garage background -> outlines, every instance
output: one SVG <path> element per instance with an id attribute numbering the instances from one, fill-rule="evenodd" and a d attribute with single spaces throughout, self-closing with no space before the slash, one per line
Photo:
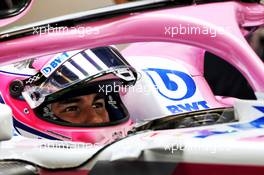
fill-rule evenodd
<path id="1" fill-rule="evenodd" d="M 19 26 L 26 24 L 33 23 L 31 22 L 36 22 L 50 18 L 78 12 L 94 9 L 102 7 L 114 5 L 113 1 L 111 0 L 58 0 L 34 0 L 34 2 L 32 8 L 29 12 L 29 13 L 16 22 L 1 28 L 0 31 L 1 31 Z"/>

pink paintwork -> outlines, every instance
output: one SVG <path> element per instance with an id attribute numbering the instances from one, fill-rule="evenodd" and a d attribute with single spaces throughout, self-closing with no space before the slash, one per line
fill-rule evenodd
<path id="1" fill-rule="evenodd" d="M 182 44 L 169 43 L 161 42 L 151 42 L 147 43 L 138 43 L 132 44 L 128 47 L 123 50 L 122 52 L 123 56 L 152 56 L 166 58 L 171 60 L 175 60 L 179 61 L 188 69 L 189 73 L 193 76 L 203 76 L 203 63 L 205 50 L 195 47 Z"/>
<path id="2" fill-rule="evenodd" d="M 255 142 L 263 142 L 264 140 L 264 136 L 262 135 L 258 136 L 256 136 L 243 138 L 239 139 L 240 141 Z"/>
<path id="3" fill-rule="evenodd" d="M 25 59 L 29 57 L 35 57 L 47 54 L 61 52 L 65 50 L 71 50 L 94 47 L 104 45 L 138 42 L 162 41 L 167 42 L 178 42 L 203 48 L 223 58 L 227 61 L 235 66 L 247 79 L 255 91 L 264 91 L 264 81 L 263 77 L 264 73 L 264 65 L 247 43 L 240 31 L 239 26 L 249 26 L 262 25 L 264 22 L 264 5 L 246 4 L 232 2 L 220 3 L 200 5 L 198 9 L 198 5 L 187 7 L 150 12 L 139 14 L 135 14 L 118 18 L 114 18 L 85 24 L 75 27 L 96 27 L 98 32 L 90 33 L 84 36 L 77 33 L 71 32 L 71 28 L 68 33 L 51 33 L 43 35 L 33 35 L 0 43 L 0 62 L 8 62 Z M 174 27 L 180 24 L 183 26 L 189 26 L 201 28 L 210 28 L 217 31 L 217 37 L 212 37 L 204 34 L 194 35 L 186 34 L 173 36 L 165 33 L 165 27 Z M 229 29 L 222 32 L 223 27 Z M 214 13 L 215 11 L 224 13 Z"/>
<path id="4" fill-rule="evenodd" d="M 182 44 L 169 43 L 161 42 L 151 42 L 147 43 L 136 43 L 132 44 L 128 47 L 123 50 L 122 53 L 124 57 L 145 56 L 145 59 L 153 57 L 158 57 L 175 61 L 179 64 L 186 68 L 192 77 L 198 89 L 202 92 L 201 94 L 208 103 L 212 108 L 216 108 L 230 106 L 233 104 L 233 101 L 227 101 L 225 97 L 224 101 L 223 98 L 216 98 L 210 88 L 203 75 L 204 69 L 204 58 L 205 50 L 195 47 Z M 133 60 L 129 63 L 133 66 Z"/>
<path id="5" fill-rule="evenodd" d="M 23 9 L 25 10 L 19 14 L 15 16 L 3 19 L 0 19 L 0 27 L 2 27 L 14 22 L 18 20 L 28 13 L 31 8 L 33 3 L 34 3 L 34 0 L 31 0 L 30 4 L 25 8 L 27 9 Z"/>
<path id="6" fill-rule="evenodd" d="M 85 23 L 77 27 L 93 27 L 98 32 L 90 32 L 83 36 L 70 30 L 64 33 L 56 33 L 56 32 L 40 35 L 33 35 L 2 42 L 0 44 L 0 62 L 4 64 L 29 58 L 43 56 L 49 54 L 53 54 L 67 50 L 71 50 L 95 47 L 105 45 L 140 42 L 165 42 L 185 44 L 189 46 L 178 46 L 185 48 L 184 52 L 176 53 L 170 52 L 166 49 L 170 47 L 176 47 L 172 44 L 160 45 L 165 47 L 160 50 L 150 50 L 138 51 L 134 49 L 133 55 L 138 52 L 142 55 L 150 53 L 161 56 L 165 53 L 172 59 L 176 59 L 174 53 L 187 59 L 181 60 L 193 76 L 201 76 L 203 72 L 202 64 L 203 50 L 207 50 L 223 58 L 228 62 L 233 65 L 244 75 L 255 91 L 264 92 L 264 65 L 255 53 L 247 43 L 242 33 L 246 33 L 241 27 L 264 25 L 264 6 L 253 4 L 247 4 L 232 2 L 225 3 L 215 3 L 203 5 L 195 5 L 187 7 L 167 9 L 143 13 L 131 14 L 126 16 L 108 19 L 91 23 Z M 51 124 L 37 118 L 33 119 L 29 117 L 24 120 L 26 125 L 37 123 L 43 126 L 38 130 L 47 134 L 49 129 L 70 138 L 73 141 L 85 141 L 95 143 L 108 143 L 110 135 L 116 130 L 121 131 L 127 130 L 131 124 L 131 120 L 122 126 L 96 129 L 94 128 L 87 129 L 79 128 L 68 128 Z M 200 85 L 200 89 L 204 89 L 203 94 L 204 98 L 212 104 L 216 106 L 227 106 L 232 104 L 232 99 L 228 99 L 225 104 L 219 104 L 212 94 L 210 89 L 203 78 L 198 77 L 195 81 Z M 1 92 L 7 104 L 17 104 L 13 108 L 14 116 L 21 116 L 21 109 L 26 108 L 21 101 L 12 99 L 8 95 L 8 84 L 1 83 Z M 217 36 L 213 37 L 207 34 L 176 34 L 176 28 L 181 26 L 186 28 L 190 27 L 205 28 L 215 31 Z M 0 79 L 7 83 L 16 77 L 11 75 L 1 74 Z M 87 132 L 87 137 L 80 138 L 80 133 Z M 92 133 L 101 133 L 101 138 L 95 137 Z M 132 53 L 127 50 L 123 54 L 128 56 Z M 198 49 L 190 46 L 200 47 L 203 49 Z M 29 108 L 29 114 L 34 112 Z M 135 46 L 140 49 L 139 45 Z"/>

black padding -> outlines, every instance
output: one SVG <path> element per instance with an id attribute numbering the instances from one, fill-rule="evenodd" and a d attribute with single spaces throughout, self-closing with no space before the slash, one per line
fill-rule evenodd
<path id="1" fill-rule="evenodd" d="M 34 175 L 38 174 L 37 172 L 37 168 L 34 166 L 23 162 L 13 161 L 4 161 L 0 162 L 0 175 Z"/>
<path id="2" fill-rule="evenodd" d="M 204 76 L 213 92 L 215 95 L 233 97 L 244 99 L 256 99 L 254 92 L 246 80 L 240 72 L 230 64 L 226 62 L 222 59 L 208 52 L 206 52 L 204 62 Z"/>
<path id="3" fill-rule="evenodd" d="M 176 167 L 176 163 L 160 162 L 155 162 L 135 161 L 116 161 L 112 162 L 104 161 L 99 161 L 95 166 L 90 172 L 89 174 L 92 175 L 143 175 L 171 175 L 174 171 Z"/>

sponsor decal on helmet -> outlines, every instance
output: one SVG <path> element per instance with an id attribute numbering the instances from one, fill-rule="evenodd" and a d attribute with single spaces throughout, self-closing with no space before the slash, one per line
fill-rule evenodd
<path id="1" fill-rule="evenodd" d="M 25 84 L 28 85 L 26 84 L 31 84 L 39 80 L 41 77 L 42 76 L 41 73 L 37 73 L 36 75 L 32 76 L 29 78 L 25 80 Z"/>
<path id="2" fill-rule="evenodd" d="M 46 77 L 48 77 L 50 75 L 61 65 L 69 58 L 69 55 L 65 52 L 63 53 L 62 53 L 57 56 L 55 56 L 55 58 L 50 60 L 41 70 L 41 73 Z"/>

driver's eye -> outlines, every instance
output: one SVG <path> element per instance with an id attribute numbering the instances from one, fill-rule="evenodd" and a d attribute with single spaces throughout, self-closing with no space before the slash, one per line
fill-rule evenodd
<path id="1" fill-rule="evenodd" d="M 66 108 L 65 108 L 63 112 L 74 112 L 78 111 L 78 107 L 76 106 L 71 106 Z"/>
<path id="2" fill-rule="evenodd" d="M 98 99 L 100 100 L 96 100 L 92 105 L 92 107 L 96 109 L 100 108 L 104 108 L 105 104 L 104 105 L 104 100 L 102 99 Z"/>

